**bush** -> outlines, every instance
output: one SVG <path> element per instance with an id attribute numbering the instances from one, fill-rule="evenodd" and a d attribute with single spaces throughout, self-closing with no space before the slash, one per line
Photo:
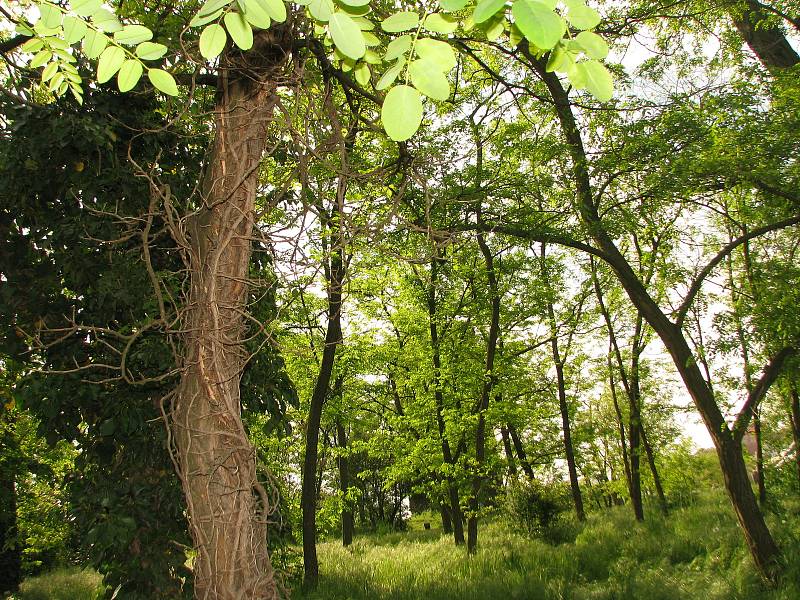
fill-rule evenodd
<path id="1" fill-rule="evenodd" d="M 561 484 L 555 484 L 545 485 L 537 481 L 521 481 L 514 483 L 508 487 L 504 508 L 506 516 L 512 528 L 520 528 L 530 536 L 539 536 L 554 542 L 564 541 L 564 537 L 570 537 L 573 533 L 564 521 L 562 514 L 569 509 L 568 490 Z"/>

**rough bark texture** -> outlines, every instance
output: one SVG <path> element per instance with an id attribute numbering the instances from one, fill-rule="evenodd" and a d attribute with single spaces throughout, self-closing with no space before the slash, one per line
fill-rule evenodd
<path id="1" fill-rule="evenodd" d="M 731 16 L 735 26 L 744 40 L 766 68 L 773 69 L 780 69 L 792 67 L 800 62 L 800 57 L 787 40 L 785 33 L 779 26 L 768 21 L 769 14 L 761 3 L 756 0 L 743 0 L 739 6 L 734 6 L 731 12 Z"/>
<path id="2" fill-rule="evenodd" d="M 664 516 L 668 516 L 668 506 L 660 475 L 655 462 L 655 458 L 653 450 L 647 438 L 643 423 L 640 421 L 640 428 L 642 443 L 645 449 L 648 462 L 653 478 L 659 501 L 659 506 L 661 511 Z"/>
<path id="3" fill-rule="evenodd" d="M 340 418 L 336 420 L 337 440 L 337 445 L 344 454 L 340 454 L 338 458 L 338 463 L 340 483 L 341 492 L 346 495 L 350 485 L 350 470 L 349 459 L 346 454 L 347 448 L 347 432 Z M 352 544 L 354 528 L 354 513 L 349 503 L 344 499 L 341 517 L 342 521 L 342 542 L 345 547 Z M 341 383 L 337 381 L 337 387 L 341 390 Z"/>
<path id="4" fill-rule="evenodd" d="M 530 480 L 535 480 L 535 475 L 532 466 L 528 458 L 520 437 L 515 427 L 510 422 L 508 425 L 508 431 L 520 462 L 521 467 Z"/>
<path id="5" fill-rule="evenodd" d="M 185 362 L 172 416 L 171 431 L 177 454 L 176 459 L 185 492 L 189 523 L 197 553 L 194 563 L 195 598 L 206 600 L 273 599 L 279 595 L 267 549 L 267 517 L 270 510 L 267 495 L 257 480 L 255 452 L 248 440 L 241 417 L 240 376 L 248 354 L 242 346 L 258 171 L 276 98 L 275 93 L 278 71 L 286 61 L 288 45 L 280 28 L 258 34 L 254 48 L 244 56 L 232 51 L 223 58 L 215 114 L 215 137 L 203 187 L 204 205 L 189 224 L 191 246 L 189 254 L 191 278 L 183 341 Z"/>
<path id="6" fill-rule="evenodd" d="M 509 477 L 512 479 L 516 479 L 517 473 L 517 469 L 515 460 L 512 449 L 508 428 L 505 426 L 501 426 L 501 435 L 509 471 Z"/>
<path id="7" fill-rule="evenodd" d="M 547 87 L 554 101 L 555 109 L 570 151 L 578 205 L 582 221 L 597 244 L 632 302 L 664 343 L 714 442 L 727 491 L 757 568 L 765 579 L 774 580 L 780 571 L 780 552 L 766 524 L 753 492 L 742 454 L 741 442 L 725 421 L 711 389 L 701 373 L 696 360 L 679 326 L 669 320 L 647 291 L 604 227 L 593 198 L 585 149 L 574 117 L 569 99 L 557 76 L 546 71 L 546 62 L 527 53 L 528 59 Z"/>

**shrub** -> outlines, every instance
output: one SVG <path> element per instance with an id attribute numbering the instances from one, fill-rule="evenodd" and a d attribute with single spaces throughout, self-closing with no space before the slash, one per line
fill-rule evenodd
<path id="1" fill-rule="evenodd" d="M 537 481 L 520 481 L 509 486 L 506 496 L 505 505 L 505 514 L 512 528 L 521 528 L 530 536 L 540 536 L 553 541 L 562 541 L 562 515 L 569 507 L 567 490 L 562 484 L 545 485 Z M 569 532 L 569 527 L 565 531 Z"/>

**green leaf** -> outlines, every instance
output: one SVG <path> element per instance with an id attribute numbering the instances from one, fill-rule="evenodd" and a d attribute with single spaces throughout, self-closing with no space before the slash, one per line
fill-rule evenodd
<path id="1" fill-rule="evenodd" d="M 114 34 L 115 41 L 121 44 L 132 45 L 136 45 L 142 42 L 148 41 L 152 39 L 153 35 L 152 31 L 148 28 L 141 25 L 125 25 L 122 30 L 118 31 Z"/>
<path id="2" fill-rule="evenodd" d="M 546 69 L 549 72 L 568 72 L 573 67 L 575 63 L 573 54 L 565 49 L 562 45 L 559 45 L 550 53 L 547 64 Z"/>
<path id="3" fill-rule="evenodd" d="M 387 62 L 395 59 L 401 56 L 407 52 L 411 46 L 413 39 L 411 35 L 406 34 L 391 41 L 388 45 L 384 58 Z"/>
<path id="4" fill-rule="evenodd" d="M 111 33 L 122 30 L 123 27 L 116 15 L 107 9 L 101 8 L 92 15 L 91 20 L 94 25 L 102 31 L 109 33 Z"/>
<path id="5" fill-rule="evenodd" d="M 83 39 L 87 32 L 88 27 L 83 20 L 73 16 L 66 16 L 63 21 L 64 41 L 69 45 L 75 44 Z"/>
<path id="6" fill-rule="evenodd" d="M 382 90 L 390 86 L 395 81 L 402 71 L 406 63 L 405 58 L 401 58 L 383 74 L 375 86 L 377 90 Z"/>
<path id="7" fill-rule="evenodd" d="M 201 34 L 199 41 L 199 47 L 202 56 L 208 60 L 215 58 L 220 55 L 224 48 L 227 40 L 227 35 L 224 29 L 221 25 L 215 23 L 207 26 Z"/>
<path id="8" fill-rule="evenodd" d="M 197 15 L 199 17 L 203 17 L 217 12 L 229 5 L 233 0 L 209 0 L 198 10 Z"/>
<path id="9" fill-rule="evenodd" d="M 192 27 L 199 27 L 216 20 L 222 15 L 224 9 L 220 9 L 215 12 L 211 13 L 207 15 L 197 15 L 190 21 L 189 25 Z"/>
<path id="10" fill-rule="evenodd" d="M 45 82 L 52 78 L 56 73 L 58 71 L 58 67 L 59 63 L 55 62 L 51 62 L 44 68 L 41 74 L 41 81 Z"/>
<path id="11" fill-rule="evenodd" d="M 468 4 L 469 0 L 439 0 L 439 3 L 443 10 L 450 12 L 454 12 L 462 9 Z"/>
<path id="12" fill-rule="evenodd" d="M 590 60 L 578 64 L 577 67 L 582 67 L 585 77 L 585 87 L 594 97 L 602 102 L 609 101 L 613 95 L 613 80 L 609 71 L 599 62 L 595 60 Z"/>
<path id="13" fill-rule="evenodd" d="M 381 26 L 383 30 L 390 33 L 402 32 L 416 27 L 419 23 L 419 16 L 416 12 L 404 11 L 395 13 L 381 22 Z"/>
<path id="14" fill-rule="evenodd" d="M 334 5 L 332 0 L 312 0 L 308 8 L 312 17 L 318 21 L 325 23 L 328 21 L 334 10 Z"/>
<path id="15" fill-rule="evenodd" d="M 95 13 L 101 6 L 103 0 L 74 0 L 71 4 L 71 10 L 78 15 L 84 17 L 89 17 Z"/>
<path id="16" fill-rule="evenodd" d="M 575 27 L 578 29 L 585 30 L 592 29 L 600 23 L 601 17 L 597 11 L 585 5 L 575 5 L 570 7 L 566 15 L 567 20 Z"/>
<path id="17" fill-rule="evenodd" d="M 109 42 L 109 38 L 103 33 L 98 31 L 90 30 L 84 38 L 82 48 L 83 46 L 83 51 L 87 58 L 94 59 L 98 57 L 104 50 Z"/>
<path id="18" fill-rule="evenodd" d="M 377 36 L 372 33 L 368 31 L 364 31 L 360 29 L 365 44 L 367 48 L 380 46 L 382 42 Z"/>
<path id="19" fill-rule="evenodd" d="M 154 87 L 164 93 L 173 96 L 177 96 L 179 93 L 175 80 L 171 74 L 161 69 L 152 68 L 148 70 L 148 78 Z"/>
<path id="20" fill-rule="evenodd" d="M 366 51 L 366 47 L 362 33 L 357 24 L 347 15 L 342 12 L 336 12 L 329 18 L 329 31 L 332 39 L 337 48 L 345 55 L 356 60 L 364 56 Z"/>
<path id="21" fill-rule="evenodd" d="M 55 28 L 61 25 L 62 19 L 62 12 L 54 5 L 42 2 L 37 4 L 40 14 L 40 21 L 44 27 L 51 28 Z"/>
<path id="22" fill-rule="evenodd" d="M 20 22 L 16 24 L 15 33 L 25 36 L 31 36 L 35 35 L 35 31 L 25 23 Z"/>
<path id="23" fill-rule="evenodd" d="M 415 52 L 422 58 L 429 60 L 441 70 L 446 73 L 456 66 L 457 62 L 455 53 L 450 45 L 445 42 L 428 38 L 423 38 L 418 40 L 415 46 Z"/>
<path id="24" fill-rule="evenodd" d="M 450 95 L 450 86 L 446 77 L 439 68 L 439 66 L 431 60 L 423 58 L 412 62 L 409 66 L 409 77 L 414 86 L 421 92 L 432 99 L 443 101 L 448 99 Z"/>
<path id="25" fill-rule="evenodd" d="M 485 33 L 489 41 L 493 41 L 499 38 L 504 31 L 505 15 L 502 13 L 498 13 L 490 19 L 479 25 L 479 26 Z"/>
<path id="26" fill-rule="evenodd" d="M 364 56 L 363 60 L 369 64 L 381 64 L 383 61 L 379 55 L 373 50 L 367 49 Z"/>
<path id="27" fill-rule="evenodd" d="M 375 29 L 375 24 L 371 21 L 361 16 L 357 16 L 352 18 L 359 26 L 362 31 L 371 31 Z"/>
<path id="28" fill-rule="evenodd" d="M 44 46 L 44 42 L 39 38 L 32 38 L 24 43 L 19 49 L 23 52 L 30 53 L 34 53 L 40 51 Z"/>
<path id="29" fill-rule="evenodd" d="M 136 56 L 144 60 L 157 60 L 163 57 L 167 53 L 168 49 L 166 45 L 147 41 L 138 45 L 135 52 Z"/>
<path id="30" fill-rule="evenodd" d="M 227 30 L 235 44 L 242 50 L 249 50 L 253 44 L 253 32 L 250 25 L 241 13 L 228 12 L 223 19 Z"/>
<path id="31" fill-rule="evenodd" d="M 143 70 L 142 64 L 137 60 L 126 60 L 120 68 L 117 77 L 117 84 L 120 92 L 126 92 L 134 88 L 142 76 Z"/>
<path id="32" fill-rule="evenodd" d="M 566 29 L 564 20 L 558 15 L 542 3 L 534 0 L 515 0 L 512 11 L 516 23 L 527 39 L 539 48 L 545 50 L 553 48 L 561 39 Z"/>
<path id="33" fill-rule="evenodd" d="M 371 73 L 369 67 L 365 62 L 360 62 L 356 68 L 354 73 L 356 81 L 362 86 L 366 86 L 370 82 Z"/>
<path id="34" fill-rule="evenodd" d="M 108 81 L 118 71 L 125 59 L 125 53 L 123 49 L 117 46 L 111 46 L 106 48 L 100 56 L 97 67 L 97 82 L 102 84 Z"/>
<path id="35" fill-rule="evenodd" d="M 251 25 L 260 29 L 265 30 L 270 27 L 272 19 L 264 7 L 264 5 L 258 0 L 243 0 L 243 4 L 245 8 L 245 18 Z"/>
<path id="36" fill-rule="evenodd" d="M 435 13 L 428 16 L 425 21 L 423 27 L 429 31 L 444 34 L 448 34 L 456 31 L 459 25 L 457 19 L 448 15 L 443 15 L 439 13 Z"/>
<path id="37" fill-rule="evenodd" d="M 32 68 L 37 68 L 42 66 L 52 59 L 53 54 L 50 50 L 44 49 L 37 53 L 30 62 L 29 65 Z"/>
<path id="38" fill-rule="evenodd" d="M 283 0 L 260 0 L 260 2 L 271 19 L 277 22 L 284 22 L 287 16 L 286 7 Z"/>
<path id="39" fill-rule="evenodd" d="M 607 44 L 603 38 L 593 32 L 587 31 L 582 31 L 574 38 L 580 45 L 586 54 L 591 58 L 600 60 L 604 59 L 608 55 L 609 49 Z"/>
<path id="40" fill-rule="evenodd" d="M 369 4 L 370 0 L 339 0 L 341 4 L 348 6 L 355 7 L 360 7 L 365 6 Z"/>
<path id="41" fill-rule="evenodd" d="M 381 112 L 381 117 L 384 128 L 388 136 L 395 141 L 405 141 L 414 135 L 419 128 L 422 120 L 423 111 L 420 93 L 415 89 L 407 85 L 398 85 L 390 90 L 385 97 Z"/>
<path id="42" fill-rule="evenodd" d="M 472 15 L 473 22 L 478 24 L 487 20 L 493 16 L 505 6 L 506 0 L 480 0 L 477 5 Z"/>

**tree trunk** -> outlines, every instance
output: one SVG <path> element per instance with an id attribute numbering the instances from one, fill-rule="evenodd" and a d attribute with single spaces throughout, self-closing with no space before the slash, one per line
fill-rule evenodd
<path id="1" fill-rule="evenodd" d="M 653 478 L 659 501 L 659 506 L 661 511 L 664 516 L 668 516 L 668 507 L 660 475 L 657 469 L 653 450 L 647 438 L 643 424 L 640 420 L 639 424 L 642 442 L 645 449 L 648 462 Z"/>
<path id="2" fill-rule="evenodd" d="M 792 381 L 790 390 L 791 398 L 791 417 L 792 431 L 795 448 L 795 460 L 797 469 L 798 481 L 798 491 L 800 491 L 800 396 L 794 383 Z"/>
<path id="3" fill-rule="evenodd" d="M 286 61 L 289 46 L 281 28 L 258 33 L 253 50 L 244 55 L 232 50 L 222 60 L 215 114 L 215 137 L 203 187 L 203 206 L 190 222 L 191 246 L 189 253 L 191 280 L 183 330 L 184 361 L 170 428 L 177 453 L 176 461 L 186 497 L 189 525 L 197 552 L 194 564 L 196 598 L 206 600 L 270 599 L 279 596 L 267 548 L 268 496 L 257 480 L 255 452 L 249 441 L 241 418 L 240 375 L 248 357 L 242 343 L 248 288 L 247 284 L 254 224 L 254 208 L 260 164 L 276 98 L 275 75 Z"/>
<path id="4" fill-rule="evenodd" d="M 431 261 L 431 279 L 428 294 L 428 300 L 429 322 L 434 373 L 434 393 L 437 423 L 444 462 L 453 467 L 455 463 L 447 435 L 444 418 L 444 399 L 441 378 L 441 362 L 438 333 L 436 295 L 436 287 L 438 279 L 438 266 L 440 259 L 434 255 Z M 446 479 L 450 504 L 450 515 L 455 545 L 461 545 L 465 543 L 462 514 L 458 487 L 452 476 L 448 476 Z"/>
<path id="5" fill-rule="evenodd" d="M 530 480 L 534 480 L 535 476 L 530 461 L 528 460 L 526 452 L 516 429 L 511 423 L 507 423 L 508 431 L 520 462 L 520 465 L 523 471 Z"/>
<path id="6" fill-rule="evenodd" d="M 352 543 L 354 527 L 354 513 L 346 497 L 350 483 L 350 470 L 349 459 L 346 454 L 340 454 L 338 458 L 338 462 L 340 481 L 340 487 L 344 496 L 341 516 L 342 522 L 342 543 L 344 547 L 348 546 Z M 337 445 L 341 451 L 346 452 L 347 448 L 347 437 L 346 430 L 340 419 L 337 418 L 336 422 L 337 438 Z M 337 383 L 338 390 L 342 388 L 340 379 Z"/>
<path id="7" fill-rule="evenodd" d="M 448 535 L 453 533 L 453 530 L 450 512 L 445 499 L 439 499 L 439 507 L 442 524 L 442 528 L 444 533 Z"/>
<path id="8" fill-rule="evenodd" d="M 772 24 L 767 24 L 767 20 L 770 15 L 757 0 L 743 0 L 739 4 L 731 7 L 730 12 L 734 24 L 742 37 L 764 66 L 770 69 L 781 69 L 791 67 L 800 62 L 800 57 L 788 41 L 784 32 L 779 26 Z"/>
<path id="9" fill-rule="evenodd" d="M 323 239 L 328 239 L 325 275 L 327 280 L 328 310 L 328 320 L 325 341 L 318 376 L 312 393 L 306 430 L 306 444 L 302 475 L 301 496 L 304 571 L 304 586 L 307 590 L 316 588 L 319 576 L 319 567 L 316 546 L 316 521 L 317 493 L 316 476 L 317 468 L 320 424 L 324 404 L 329 392 L 336 351 L 342 340 L 341 316 L 342 300 L 342 285 L 345 273 L 343 254 L 344 250 L 341 232 L 334 234 L 333 227 L 341 221 L 335 216 L 340 213 L 344 199 L 345 187 L 344 180 L 340 179 L 337 195 L 337 203 L 330 216 L 325 216 L 324 211 L 320 211 L 321 224 L 323 228 Z"/>
<path id="10" fill-rule="evenodd" d="M 508 428 L 505 426 L 501 426 L 501 435 L 509 471 L 509 477 L 512 479 L 516 479 L 517 473 L 517 469 L 512 449 Z"/>
<path id="11" fill-rule="evenodd" d="M 631 351 L 631 361 L 629 377 L 629 427 L 631 491 L 631 500 L 636 520 L 644 521 L 643 505 L 641 487 L 641 475 L 640 464 L 641 452 L 640 433 L 641 429 L 640 424 L 640 404 L 641 394 L 639 380 L 640 339 L 642 326 L 642 316 L 637 313 L 637 321 Z"/>
<path id="12" fill-rule="evenodd" d="M 581 218 L 634 305 L 658 335 L 666 347 L 714 442 L 721 467 L 726 488 L 758 571 L 767 580 L 774 581 L 780 572 L 780 552 L 765 522 L 752 489 L 742 454 L 741 442 L 725 421 L 711 389 L 699 370 L 696 360 L 679 326 L 669 320 L 649 294 L 604 227 L 593 198 L 585 149 L 573 114 L 570 101 L 556 74 L 546 71 L 546 61 L 534 58 L 528 51 L 527 57 L 547 87 L 554 101 L 555 109 L 570 151 L 577 198 Z"/>
<path id="13" fill-rule="evenodd" d="M 630 498 L 634 495 L 631 489 L 631 477 L 630 464 L 627 449 L 627 442 L 623 417 L 621 411 L 617 397 L 616 388 L 616 383 L 613 374 L 613 368 L 611 364 L 610 357 L 608 357 L 609 379 L 610 388 L 612 400 L 618 426 L 623 463 L 627 486 Z"/>
<path id="14" fill-rule="evenodd" d="M 17 504 L 16 475 L 21 467 L 18 463 L 20 450 L 14 429 L 15 419 L 13 412 L 0 409 L 0 447 L 3 451 L 0 455 L 0 594 L 11 591 L 15 591 L 21 581 L 21 547 L 18 540 L 17 523 Z"/>

